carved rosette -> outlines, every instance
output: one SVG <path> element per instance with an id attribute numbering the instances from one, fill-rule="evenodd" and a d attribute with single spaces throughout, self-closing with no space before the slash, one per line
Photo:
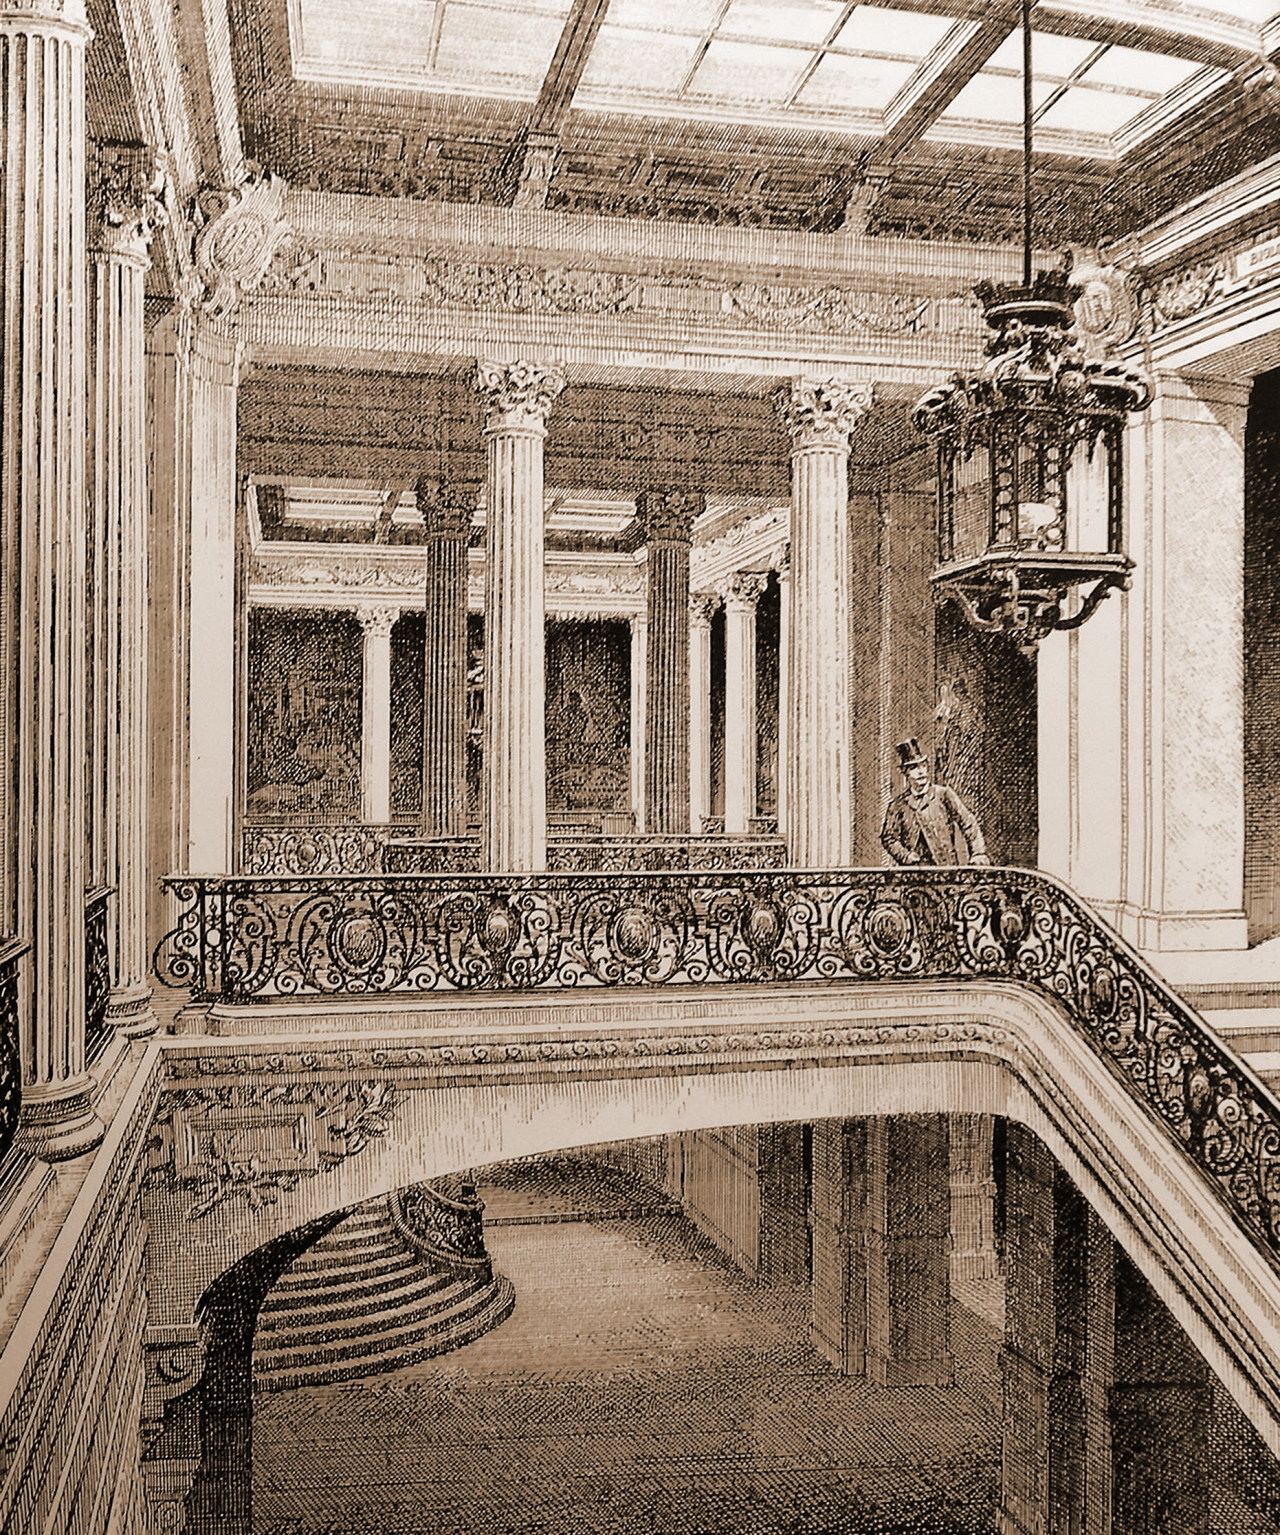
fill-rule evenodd
<path id="1" fill-rule="evenodd" d="M 809 381 L 795 380 L 775 392 L 775 402 L 792 440 L 794 451 L 816 448 L 832 448 L 847 452 L 850 437 L 871 409 L 874 401 L 874 386 L 869 383 L 850 380 Z"/>
<path id="2" fill-rule="evenodd" d="M 691 543 L 693 523 L 705 508 L 705 498 L 701 493 L 678 489 L 642 492 L 637 498 L 636 505 L 637 521 L 646 544 L 651 546 L 661 543 L 687 546 Z"/>
<path id="3" fill-rule="evenodd" d="M 213 318 L 228 315 L 236 309 L 244 294 L 257 289 L 291 231 L 282 211 L 284 183 L 275 176 L 253 173 L 233 189 L 207 191 L 201 198 L 201 211 L 207 220 L 194 239 L 194 267 L 203 291 L 195 296 L 196 306 Z"/>
<path id="4" fill-rule="evenodd" d="M 145 144 L 101 141 L 97 145 L 90 195 L 90 235 L 93 247 L 100 255 L 145 267 L 149 261 L 149 247 L 157 227 L 168 218 L 165 196 L 168 184 L 167 156 Z"/>
<path id="5" fill-rule="evenodd" d="M 479 361 L 476 366 L 474 384 L 484 401 L 486 412 L 486 430 L 490 432 L 533 431 L 540 434 L 545 431 L 546 421 L 553 404 L 566 385 L 566 377 L 559 368 L 522 361 L 507 364 Z"/>
<path id="6" fill-rule="evenodd" d="M 469 536 L 473 509 L 473 496 L 436 478 L 421 476 L 415 484 L 415 497 L 417 508 L 423 518 L 426 535 L 430 538 L 445 538 L 464 539 Z"/>

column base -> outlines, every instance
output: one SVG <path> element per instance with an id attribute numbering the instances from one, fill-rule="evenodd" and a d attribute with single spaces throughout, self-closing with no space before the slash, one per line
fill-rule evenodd
<path id="1" fill-rule="evenodd" d="M 107 1019 L 118 1034 L 127 1039 L 145 1038 L 155 1033 L 158 1025 L 158 1020 L 151 1005 L 152 989 L 144 983 L 112 990 L 107 1007 Z"/>
<path id="2" fill-rule="evenodd" d="M 24 1086 L 18 1136 L 19 1144 L 33 1155 L 47 1162 L 58 1162 L 73 1159 L 94 1149 L 103 1139 L 106 1127 L 94 1111 L 89 1098 L 95 1084 L 90 1076 L 84 1075 L 64 1082 Z"/>

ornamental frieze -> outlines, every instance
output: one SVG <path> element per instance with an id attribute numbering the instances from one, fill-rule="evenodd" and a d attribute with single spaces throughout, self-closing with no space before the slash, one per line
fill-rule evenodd
<path id="1" fill-rule="evenodd" d="M 669 272 L 615 273 L 582 268 L 472 262 L 436 253 L 424 255 L 349 248 L 294 248 L 280 255 L 257 289 L 262 295 L 309 293 L 328 298 L 542 315 L 613 316 L 640 314 L 702 318 L 712 322 L 851 335 L 917 336 L 977 333 L 981 327 L 981 312 L 966 287 L 951 294 L 903 294 L 838 283 L 802 284 L 745 282 L 733 283 Z"/>
<path id="2" fill-rule="evenodd" d="M 380 1080 L 335 1082 L 248 1083 L 210 1087 L 186 1087 L 168 1095 L 157 1121 L 151 1177 L 191 1186 L 194 1201 L 187 1216 L 195 1221 L 226 1202 L 242 1199 L 252 1211 L 274 1203 L 302 1179 L 336 1167 L 387 1135 L 402 1100 L 397 1089 Z"/>
<path id="3" fill-rule="evenodd" d="M 1273 230 L 1265 236 L 1229 250 L 1223 254 L 1176 269 L 1155 282 L 1150 290 L 1156 325 L 1177 322 L 1207 310 L 1215 304 L 1277 280 L 1280 276 L 1280 234 Z"/>

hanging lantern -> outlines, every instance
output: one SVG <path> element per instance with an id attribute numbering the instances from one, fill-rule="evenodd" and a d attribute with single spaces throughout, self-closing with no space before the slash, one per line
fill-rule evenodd
<path id="1" fill-rule="evenodd" d="M 1123 432 L 1129 415 L 1151 404 L 1150 384 L 1118 360 L 1086 358 L 1075 340 L 1073 304 L 1078 292 L 1065 266 L 1020 285 L 983 283 L 975 289 L 991 331 L 984 364 L 975 374 L 957 374 L 919 400 L 914 417 L 917 430 L 936 439 L 938 455 L 938 566 L 931 578 L 940 601 L 955 601 L 975 629 L 1005 634 L 1028 653 L 1051 631 L 1082 625 L 1113 587 L 1127 588 L 1132 565 L 1123 545 Z M 1087 587 L 1077 603 L 1068 600 L 1075 589 Z"/>

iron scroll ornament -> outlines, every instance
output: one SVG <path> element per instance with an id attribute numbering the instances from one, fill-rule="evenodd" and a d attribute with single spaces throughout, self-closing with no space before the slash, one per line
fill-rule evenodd
<path id="1" fill-rule="evenodd" d="M 459 991 L 752 983 L 1000 980 L 1028 986 L 1054 1003 L 1136 1102 L 1159 1121 L 1263 1249 L 1280 1267 L 1280 1101 L 1106 924 L 1057 881 L 1038 872 L 1016 869 L 948 869 L 415 876 L 324 878 L 223 877 L 170 879 L 166 883 L 183 907 L 177 924 L 156 950 L 160 979 L 224 1004 Z"/>

